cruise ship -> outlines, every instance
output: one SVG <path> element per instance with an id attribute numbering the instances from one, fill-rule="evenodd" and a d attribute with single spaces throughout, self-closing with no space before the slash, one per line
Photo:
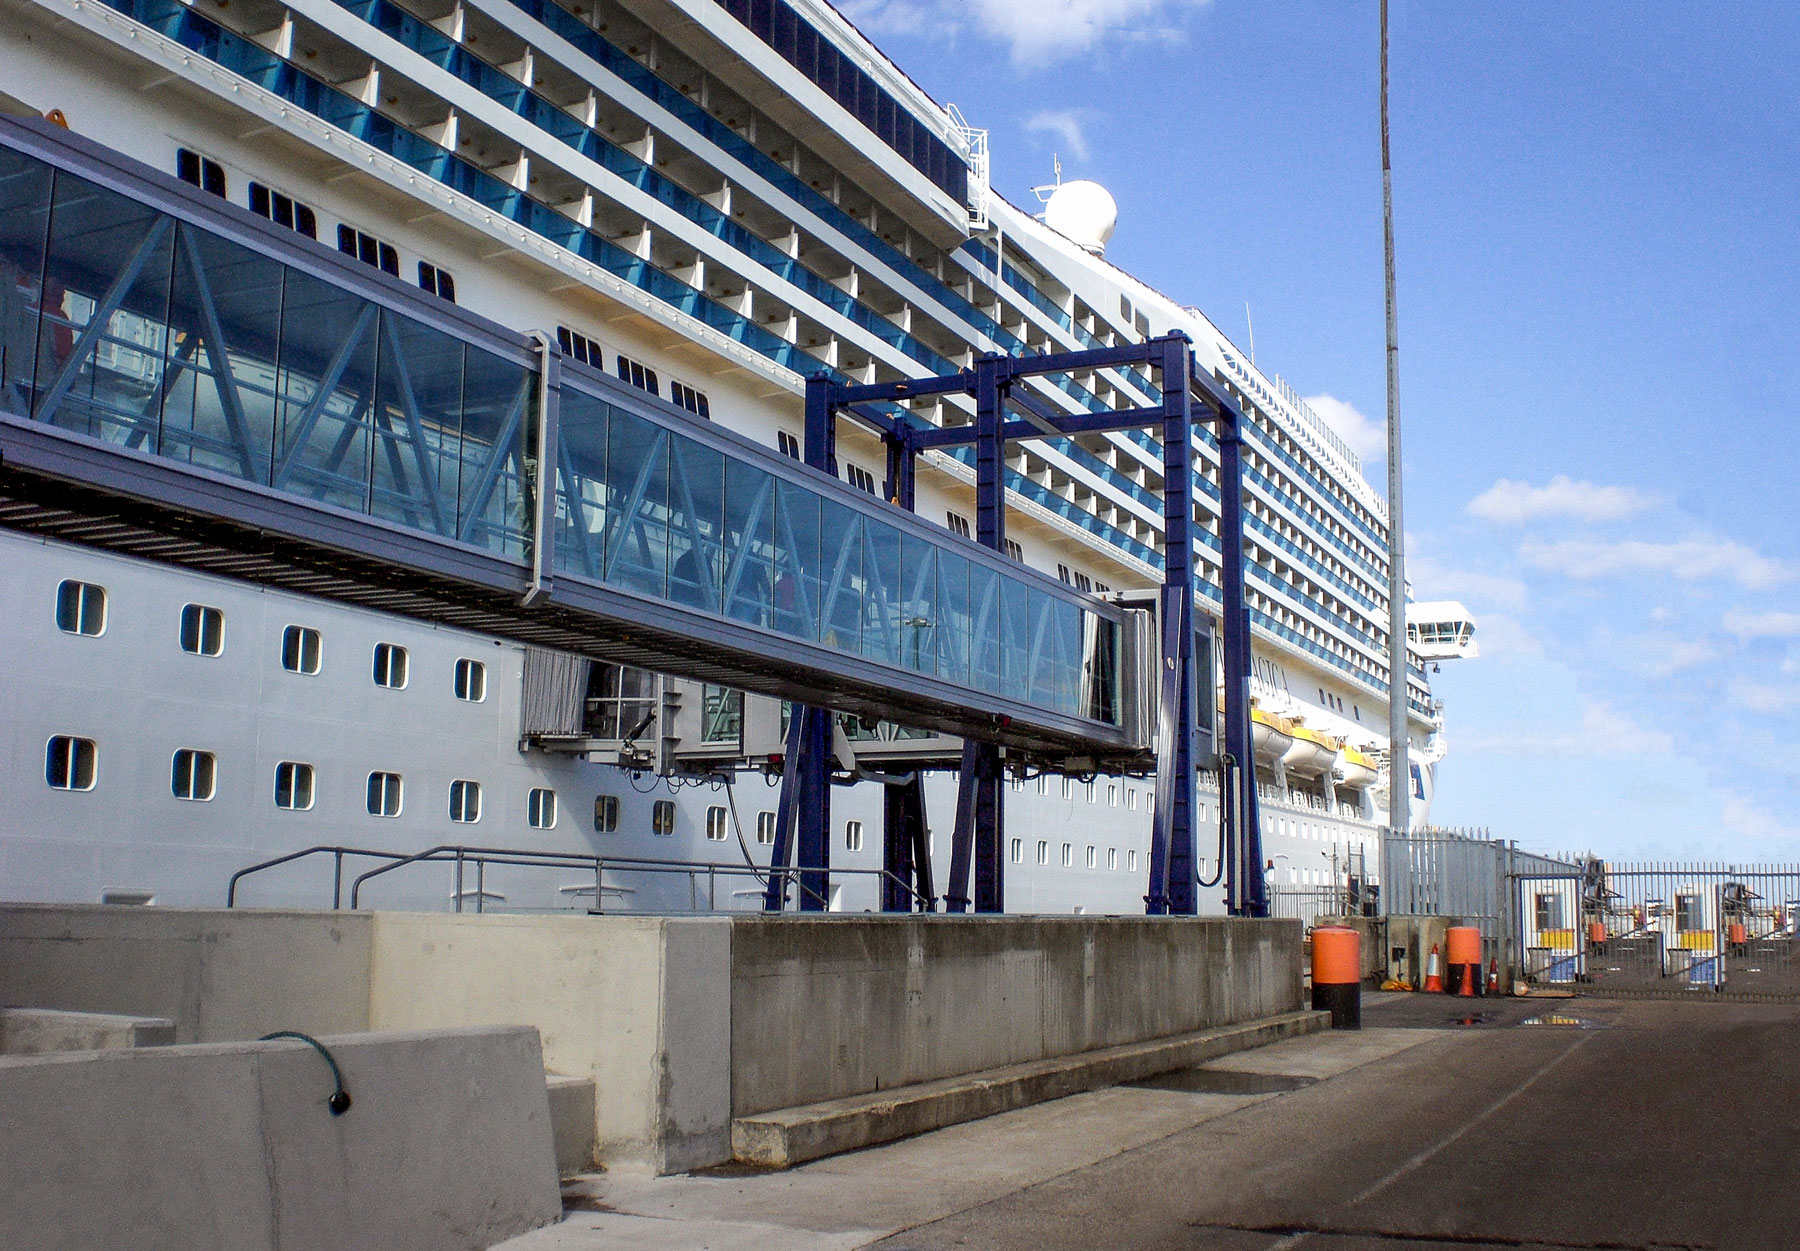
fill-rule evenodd
<path id="1" fill-rule="evenodd" d="M 0 397 L 7 413 L 407 525 L 424 513 L 441 532 L 494 549 L 516 482 L 479 472 L 455 442 L 518 420 L 523 374 L 473 347 L 435 354 L 406 337 L 433 318 L 536 335 L 567 369 L 610 381 L 670 428 L 709 426 L 799 458 L 808 376 L 882 383 L 967 370 L 982 354 L 1055 354 L 1185 333 L 1199 370 L 1242 405 L 1254 733 L 1266 879 L 1288 915 L 1367 903 L 1376 895 L 1388 790 L 1387 514 L 1350 448 L 1284 380 L 1260 370 L 1203 314 L 1104 259 L 1115 206 L 1095 184 L 1073 181 L 1022 207 L 989 186 L 988 135 L 930 97 L 823 0 L 0 0 L 0 110 L 20 123 L 0 136 Z M 508 853 L 409 865 L 366 882 L 358 906 L 666 911 L 762 908 L 783 749 L 781 700 L 622 663 L 160 560 L 101 541 L 98 530 L 17 527 L 0 500 L 1 897 L 23 900 L 319 907 L 350 903 L 350 877 L 439 845 Z M 1157 585 L 1162 577 L 1161 449 L 1136 430 L 1010 444 L 1006 555 L 1100 601 Z M 1003 786 L 1009 911 L 1112 914 L 1143 911 L 1154 779 L 1014 767 Z M 1411 822 L 1426 824 L 1444 738 L 1425 666 L 1474 652 L 1474 622 L 1459 604 L 1415 605 L 1408 624 Z M 942 866 L 956 803 L 955 740 L 865 713 L 838 719 L 845 782 L 888 760 L 925 766 L 929 848 Z M 878 907 L 885 788 L 868 780 L 835 789 L 830 908 Z M 1035 382 L 1034 402 L 1060 414 L 1147 406 L 1160 398 L 1142 370 L 1102 369 Z M 973 459 L 938 450 L 920 458 L 914 513 L 954 541 L 971 538 Z M 1197 431 L 1198 603 L 1216 619 L 1221 602 L 1217 445 Z M 889 491 L 882 444 L 846 425 L 836 449 L 845 483 L 877 496 Z M 334 343 L 327 377 L 296 382 L 275 341 L 305 333 Z M 383 313 L 336 299 L 303 270 L 361 265 Z M 1217 790 L 1206 774 L 1201 792 L 1200 880 L 1217 880 Z M 85 154 L 82 178 L 5 140 L 18 132 Z M 419 420 L 402 391 L 432 388 L 462 424 Z M 972 419 L 960 395 L 911 406 L 932 426 Z M 173 227 L 143 196 L 208 198 Z"/>

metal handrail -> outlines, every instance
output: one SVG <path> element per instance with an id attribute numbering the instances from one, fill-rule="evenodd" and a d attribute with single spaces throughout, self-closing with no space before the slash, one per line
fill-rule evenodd
<path id="1" fill-rule="evenodd" d="M 340 909 L 342 871 L 344 858 L 351 855 L 391 860 L 402 858 L 402 853 L 398 853 L 336 845 L 316 845 L 298 851 L 245 867 L 232 874 L 228 883 L 227 908 L 235 908 L 235 895 L 240 880 L 253 874 L 314 855 L 330 853 L 334 858 L 333 897 L 332 910 Z"/>
<path id="2" fill-rule="evenodd" d="M 716 897 L 716 877 L 752 876 L 761 881 L 774 874 L 791 880 L 804 895 L 824 906 L 827 899 L 799 878 L 814 873 L 876 877 L 896 884 L 915 906 L 930 912 L 936 900 L 922 895 L 908 883 L 887 869 L 842 867 L 825 870 L 798 866 L 763 866 L 747 863 L 602 856 L 592 853 L 444 844 L 411 854 L 332 845 L 314 846 L 247 867 L 231 875 L 227 906 L 234 907 L 238 881 L 252 874 L 315 855 L 333 855 L 333 910 L 342 908 L 342 875 L 345 856 L 365 856 L 387 861 L 358 875 L 351 883 L 349 908 L 358 908 L 363 883 L 410 864 L 453 862 L 456 866 L 455 907 L 460 912 L 464 896 L 463 875 L 465 866 L 474 864 L 477 874 L 477 911 L 482 910 L 481 885 L 486 864 L 593 870 L 596 884 L 595 907 L 599 908 L 603 872 L 607 867 L 635 872 L 687 874 L 692 884 L 699 873 L 707 874 L 709 906 Z"/>

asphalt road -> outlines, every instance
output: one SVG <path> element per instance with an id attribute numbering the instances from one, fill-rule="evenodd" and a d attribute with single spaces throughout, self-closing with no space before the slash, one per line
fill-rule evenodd
<path id="1" fill-rule="evenodd" d="M 1401 994 L 1365 998 L 1365 1030 L 1294 1038 L 1146 1083 L 1100 1090 L 775 1173 L 731 1172 L 659 1178 L 607 1172 L 571 1184 L 565 1221 L 506 1244 L 507 1251 L 764 1251 L 991 1249 L 1196 1248 L 1208 1251 L 1444 1251 L 1451 1248 L 1771 1251 L 1800 1245 L 1800 1005 L 1729 1002 L 1477 999 Z"/>
<path id="2" fill-rule="evenodd" d="M 1365 1024 L 1453 1030 L 1424 1045 L 1252 1104 L 1227 1115 L 876 1243 L 884 1248 L 1202 1248 L 1220 1251 L 1441 1251 L 1445 1248 L 1800 1248 L 1800 1006 L 1708 1002 L 1451 1000 L 1408 995 L 1367 1004 Z"/>

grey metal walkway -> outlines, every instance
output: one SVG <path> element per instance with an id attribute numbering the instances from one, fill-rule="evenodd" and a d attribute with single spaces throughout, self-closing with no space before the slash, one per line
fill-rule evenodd
<path id="1" fill-rule="evenodd" d="M 561 355 L 554 342 L 518 335 L 289 231 L 48 125 L 0 122 L 0 523 L 626 663 L 1002 744 L 1040 757 L 1064 754 L 1116 765 L 1149 763 L 1145 731 L 1131 714 L 1134 616 Z"/>

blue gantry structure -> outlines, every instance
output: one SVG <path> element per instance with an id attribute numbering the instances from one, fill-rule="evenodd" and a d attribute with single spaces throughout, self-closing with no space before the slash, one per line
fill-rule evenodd
<path id="1" fill-rule="evenodd" d="M 1148 911 L 1196 912 L 1195 769 L 1222 768 L 1222 859 L 1230 911 L 1265 914 L 1249 722 L 1250 635 L 1244 598 L 1238 407 L 1194 366 L 1183 337 L 1053 356 L 983 356 L 971 370 L 871 386 L 825 372 L 808 381 L 804 464 L 564 357 L 552 336 L 521 335 L 52 125 L 0 118 L 0 524 L 791 700 L 776 863 L 797 862 L 800 907 L 824 906 L 835 710 L 962 737 L 960 800 L 945 898 L 950 911 L 1003 911 L 1003 769 L 1023 765 L 1079 772 L 1158 769 Z M 1165 462 L 1165 579 L 1153 605 L 1085 594 L 1005 556 L 1004 446 L 1009 441 L 1140 426 L 1160 434 Z M 1222 451 L 1225 732 L 1213 744 L 1209 623 L 1194 609 L 1194 423 L 1212 422 Z M 1161 404 L 1117 413 L 1053 414 L 1016 383 L 1030 376 L 1118 366 L 1160 373 Z M 935 897 L 917 771 L 887 778 L 889 908 L 910 908 Z M 971 447 L 979 495 L 974 543 L 912 515 L 914 466 L 922 451 Z M 840 416 L 876 431 L 888 448 L 886 502 L 838 480 L 834 446 Z M 910 400 L 953 393 L 974 398 L 974 423 L 931 427 L 907 411 Z"/>

